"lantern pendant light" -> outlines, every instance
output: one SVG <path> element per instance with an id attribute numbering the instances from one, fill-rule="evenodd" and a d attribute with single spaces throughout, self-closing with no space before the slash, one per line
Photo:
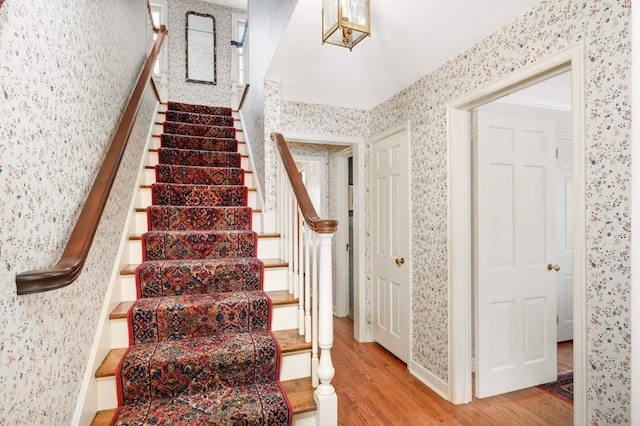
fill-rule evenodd
<path id="1" fill-rule="evenodd" d="M 351 49 L 362 40 L 366 37 L 370 35 L 370 0 L 323 0 L 323 31 L 322 42 L 345 47 Z"/>

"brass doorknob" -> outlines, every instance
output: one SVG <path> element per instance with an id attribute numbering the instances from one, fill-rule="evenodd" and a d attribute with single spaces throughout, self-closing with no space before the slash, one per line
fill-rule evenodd
<path id="1" fill-rule="evenodd" d="M 405 262 L 404 258 L 396 258 L 395 262 L 397 266 L 400 266 L 405 263 Z"/>
<path id="2" fill-rule="evenodd" d="M 553 270 L 557 272 L 558 271 L 560 271 L 560 266 L 558 265 L 548 264 L 548 269 L 549 271 Z"/>

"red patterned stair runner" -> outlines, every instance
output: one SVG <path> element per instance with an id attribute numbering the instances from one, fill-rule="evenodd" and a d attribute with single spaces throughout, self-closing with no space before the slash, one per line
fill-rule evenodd
<path id="1" fill-rule="evenodd" d="M 160 163 L 156 168 L 156 184 L 152 185 L 153 205 L 147 208 L 149 231 L 142 236 L 144 262 L 136 269 L 138 299 L 128 312 L 130 344 L 116 372 L 119 406 L 113 425 L 161 424 L 182 425 L 204 424 L 285 425 L 292 423 L 292 410 L 279 381 L 280 348 L 270 329 L 272 308 L 270 299 L 262 290 L 264 264 L 256 258 L 257 236 L 251 229 L 251 210 L 247 205 L 247 194 L 230 109 L 173 103 L 169 103 L 159 154 Z"/>

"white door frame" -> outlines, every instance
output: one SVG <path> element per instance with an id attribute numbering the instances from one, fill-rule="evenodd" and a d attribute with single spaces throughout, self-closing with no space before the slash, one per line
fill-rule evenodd
<path id="1" fill-rule="evenodd" d="M 574 45 L 509 75 L 505 78 L 476 90 L 448 104 L 448 183 L 449 215 L 448 219 L 449 235 L 448 271 L 449 283 L 449 400 L 455 404 L 466 403 L 472 401 L 472 373 L 471 369 L 472 341 L 472 229 L 470 131 L 470 116 L 473 109 L 508 94 L 570 69 L 572 73 L 572 123 L 574 178 L 573 185 L 574 239 L 573 268 L 575 283 L 574 299 L 574 425 L 585 424 L 587 417 L 586 369 L 587 365 L 586 330 L 586 250 L 585 243 L 586 235 L 585 114 L 585 47 L 582 41 Z"/>
<path id="2" fill-rule="evenodd" d="M 354 211 L 359 212 L 354 217 L 354 324 L 354 338 L 360 342 L 372 342 L 372 332 L 367 333 L 366 308 L 366 300 L 365 296 L 366 288 L 365 259 L 364 255 L 366 246 L 364 213 L 365 181 L 364 167 L 365 155 L 365 138 L 357 137 L 313 134 L 307 133 L 285 132 L 283 136 L 289 141 L 308 143 L 351 146 L 353 150 L 353 174 L 354 184 L 353 195 Z M 338 227 L 342 226 L 339 222 Z"/>
<path id="3" fill-rule="evenodd" d="M 350 147 L 336 153 L 335 195 L 336 220 L 344 226 L 339 226 L 336 236 L 336 275 L 337 275 L 335 304 L 334 307 L 334 315 L 341 317 L 346 317 L 349 313 L 349 262 L 348 251 L 344 250 L 349 242 L 349 230 L 348 179 L 348 158 L 353 156 L 353 148 Z"/>

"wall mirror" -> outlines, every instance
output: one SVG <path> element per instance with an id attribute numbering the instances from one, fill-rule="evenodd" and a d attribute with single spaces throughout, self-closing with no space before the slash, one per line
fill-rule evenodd
<path id="1" fill-rule="evenodd" d="M 216 39 L 215 18 L 211 15 L 190 11 L 186 13 L 185 40 L 186 51 L 185 55 L 186 81 L 196 83 L 213 84 L 217 84 L 216 59 Z"/>

